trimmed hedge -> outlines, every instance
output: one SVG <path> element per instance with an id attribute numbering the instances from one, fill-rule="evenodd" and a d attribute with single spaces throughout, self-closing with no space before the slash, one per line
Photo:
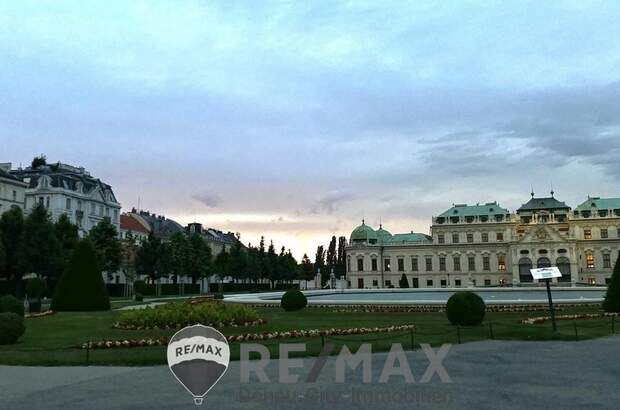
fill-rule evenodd
<path id="1" fill-rule="evenodd" d="M 4 312 L 0 314 L 0 345 L 4 345 L 16 343 L 19 338 L 25 333 L 25 326 L 23 317 L 11 312 Z"/>
<path id="2" fill-rule="evenodd" d="M 39 299 L 44 296 L 47 291 L 47 286 L 46 281 L 42 278 L 36 277 L 38 278 L 33 278 L 28 280 L 26 286 L 26 293 L 29 298 Z"/>
<path id="3" fill-rule="evenodd" d="M 271 289 L 269 284 L 261 283 L 256 284 L 238 283 L 209 283 L 209 293 L 215 293 L 220 292 L 220 284 L 222 287 L 222 292 L 248 292 L 253 290 L 266 291 Z"/>
<path id="4" fill-rule="evenodd" d="M 134 290 L 136 293 L 140 293 L 145 296 L 155 296 L 157 289 L 157 284 L 147 284 L 144 280 L 139 280 L 134 282 Z M 180 295 L 181 288 L 181 284 L 160 284 L 160 290 L 162 296 L 171 296 Z M 196 294 L 200 294 L 200 284 L 185 284 L 183 287 L 184 293 L 185 295 Z"/>
<path id="5" fill-rule="evenodd" d="M 78 243 L 73 253 L 71 260 L 56 287 L 51 307 L 53 311 L 99 311 L 110 310 L 110 303 L 97 258 L 93 245 L 87 240 L 83 240 Z"/>
<path id="6" fill-rule="evenodd" d="M 472 326 L 481 324 L 484 318 L 486 310 L 486 306 L 482 298 L 473 292 L 465 291 L 460 291 L 451 296 L 446 305 L 446 312 L 448 319 L 452 325 Z"/>
<path id="7" fill-rule="evenodd" d="M 284 310 L 289 311 L 297 311 L 303 309 L 307 306 L 307 299 L 305 295 L 301 291 L 297 290 L 290 290 L 285 292 L 281 299 L 281 306 Z"/>
<path id="8" fill-rule="evenodd" d="M 22 301 L 11 295 L 6 295 L 1 297 L 0 298 L 0 313 L 13 313 L 19 316 L 23 317 L 25 312 L 24 308 L 24 304 Z"/>

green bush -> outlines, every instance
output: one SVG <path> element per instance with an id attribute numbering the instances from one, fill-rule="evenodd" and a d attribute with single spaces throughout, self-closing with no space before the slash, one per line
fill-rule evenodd
<path id="1" fill-rule="evenodd" d="M 143 298 L 144 299 L 142 294 L 140 293 L 135 293 L 134 298 L 135 301 L 139 302 L 143 302 Z"/>
<path id="2" fill-rule="evenodd" d="M 238 325 L 242 325 L 247 322 L 251 322 L 258 319 L 258 315 L 256 311 L 243 305 L 232 305 L 220 303 L 203 303 L 193 304 L 185 302 L 175 302 L 137 310 L 124 311 L 119 319 L 120 326 L 128 326 L 149 328 L 156 327 L 163 328 L 167 327 L 172 328 L 178 328 L 197 324 L 210 325 L 215 325 L 219 323 L 227 324 L 234 323 Z"/>
<path id="3" fill-rule="evenodd" d="M 147 283 L 143 280 L 138 280 L 134 281 L 134 291 L 143 295 L 145 294 L 146 284 Z"/>
<path id="4" fill-rule="evenodd" d="M 44 279 L 39 277 L 33 278 L 28 280 L 26 287 L 26 293 L 29 298 L 39 299 L 46 293 L 47 289 L 47 285 Z"/>
<path id="5" fill-rule="evenodd" d="M 223 300 L 224 298 L 224 294 L 220 292 L 214 294 L 214 299 L 219 300 Z"/>
<path id="6" fill-rule="evenodd" d="M 97 258 L 93 245 L 87 240 L 83 240 L 78 243 L 73 253 L 70 263 L 57 284 L 51 307 L 53 311 L 97 311 L 110 310 L 110 303 Z"/>
<path id="7" fill-rule="evenodd" d="M 462 292 L 457 292 L 451 296 L 447 303 L 446 310 L 448 319 L 452 325 L 472 326 L 481 324 L 485 315 L 486 307 L 482 298 L 473 292 L 464 291 Z"/>
<path id="8" fill-rule="evenodd" d="M 15 313 L 9 312 L 0 313 L 0 345 L 12 344 L 17 342 L 17 341 L 25 332 L 24 318 Z"/>
<path id="9" fill-rule="evenodd" d="M 290 290 L 285 292 L 281 299 L 281 306 L 284 310 L 289 311 L 297 311 L 302 309 L 307 306 L 307 299 L 305 295 L 301 291 L 297 290 Z"/>
<path id="10" fill-rule="evenodd" d="M 620 255 L 619 255 L 615 265 L 611 280 L 611 282 L 608 287 L 603 305 L 603 309 L 607 312 L 620 312 Z"/>
<path id="11" fill-rule="evenodd" d="M 0 298 L 0 313 L 6 313 L 8 312 L 16 314 L 22 317 L 24 316 L 24 302 L 11 295 L 6 295 L 1 297 Z"/>
<path id="12" fill-rule="evenodd" d="M 409 283 L 407 278 L 405 274 L 403 273 L 400 280 L 399 281 L 399 287 L 402 288 L 409 288 Z"/>

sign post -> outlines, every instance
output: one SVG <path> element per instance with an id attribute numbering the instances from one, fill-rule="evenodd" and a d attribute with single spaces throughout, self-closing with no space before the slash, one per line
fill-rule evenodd
<path id="1" fill-rule="evenodd" d="M 550 286 L 550 282 L 552 278 L 557 278 L 562 277 L 560 270 L 556 267 L 549 267 L 545 268 L 531 269 L 530 271 L 533 279 L 538 280 L 543 280 L 545 281 L 548 299 L 549 304 L 550 314 L 552 321 L 553 331 L 556 332 L 557 330 L 557 326 L 555 317 L 555 313 Z"/>

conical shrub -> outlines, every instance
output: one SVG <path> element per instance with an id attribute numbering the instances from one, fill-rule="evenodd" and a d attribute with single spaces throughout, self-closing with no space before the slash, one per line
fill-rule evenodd
<path id="1" fill-rule="evenodd" d="M 82 240 L 75 249 L 69 264 L 56 287 L 51 307 L 53 311 L 95 311 L 110 310 L 110 304 L 108 296 L 93 246 L 88 240 Z"/>
<path id="2" fill-rule="evenodd" d="M 603 305 L 603 309 L 607 312 L 620 312 L 620 254 L 616 262 L 612 276 L 611 281 L 608 287 L 605 299 Z"/>

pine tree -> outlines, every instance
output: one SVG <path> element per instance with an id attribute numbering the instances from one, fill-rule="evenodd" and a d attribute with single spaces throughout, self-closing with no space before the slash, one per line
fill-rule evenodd
<path id="1" fill-rule="evenodd" d="M 408 280 L 405 274 L 403 273 L 400 280 L 399 281 L 399 287 L 402 288 L 409 288 L 409 285 Z"/>
<path id="2" fill-rule="evenodd" d="M 620 253 L 615 265 L 611 280 L 611 282 L 608 287 L 605 299 L 603 305 L 603 309 L 607 312 L 620 312 Z"/>
<path id="3" fill-rule="evenodd" d="M 21 278 L 23 271 L 20 270 L 19 258 L 20 248 L 20 240 L 22 236 L 24 220 L 21 208 L 12 208 L 0 216 L 0 240 L 4 243 L 5 262 L 4 271 L 0 271 L 0 278 L 5 278 L 9 280 L 16 281 Z"/>
<path id="4" fill-rule="evenodd" d="M 301 266 L 301 278 L 304 280 L 312 280 L 314 277 L 314 266 L 307 254 L 304 254 L 302 259 Z"/>
<path id="5" fill-rule="evenodd" d="M 330 269 L 335 267 L 337 263 L 337 240 L 335 236 L 332 236 L 330 243 L 326 252 L 326 263 L 329 268 Z"/>
<path id="6" fill-rule="evenodd" d="M 51 307 L 53 311 L 93 311 L 110 310 L 110 304 L 109 299 L 102 276 L 98 259 L 94 248 L 88 239 L 79 242 L 73 254 L 70 262 L 66 270 L 61 277 L 56 287 Z"/>
<path id="7" fill-rule="evenodd" d="M 338 276 L 342 276 L 346 275 L 346 261 L 345 250 L 347 243 L 346 237 L 340 236 L 338 240 L 337 262 L 336 273 Z"/>

